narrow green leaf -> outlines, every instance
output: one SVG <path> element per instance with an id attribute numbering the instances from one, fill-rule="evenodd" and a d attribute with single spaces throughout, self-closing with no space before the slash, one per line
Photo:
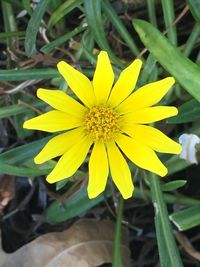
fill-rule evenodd
<path id="1" fill-rule="evenodd" d="M 195 44 L 197 41 L 200 34 L 200 24 L 198 23 L 196 23 L 193 28 L 191 33 L 188 39 L 187 40 L 186 44 L 184 48 L 183 54 L 188 57 L 192 51 L 195 45 Z"/>
<path id="2" fill-rule="evenodd" d="M 4 24 L 5 32 L 16 32 L 17 30 L 17 26 L 12 4 L 1 1 L 2 10 L 3 16 L 3 20 Z M 16 47 L 15 37 L 14 39 L 13 37 L 8 39 L 7 40 L 7 46 L 11 49 L 15 49 Z"/>
<path id="3" fill-rule="evenodd" d="M 164 251 L 162 251 L 163 247 L 163 242 L 165 242 L 164 246 L 166 250 L 165 256 L 166 258 L 164 259 L 162 258 L 162 267 L 183 267 L 183 266 L 177 246 L 174 237 L 171 226 L 169 222 L 168 213 L 166 205 L 164 200 L 162 191 L 161 190 L 159 178 L 154 174 L 151 174 L 150 180 L 152 199 L 155 210 L 155 221 L 157 227 L 158 225 L 160 229 L 157 233 L 158 245 L 160 246 L 159 249 L 160 259 L 163 255 Z M 159 235 L 162 231 L 163 235 Z M 164 240 L 159 240 L 159 239 L 163 239 Z"/>
<path id="4" fill-rule="evenodd" d="M 50 1 L 51 0 L 41 0 L 37 5 L 30 19 L 26 30 L 25 43 L 25 49 L 27 56 L 31 57 L 36 51 L 36 37 L 40 27 L 41 21 L 48 5 Z"/>
<path id="5" fill-rule="evenodd" d="M 5 174 L 19 176 L 25 177 L 32 176 L 36 176 L 45 174 L 49 173 L 51 169 L 41 169 L 37 168 L 33 169 L 34 168 L 21 167 L 20 165 L 20 167 L 12 165 L 2 162 L 0 162 L 0 174 Z"/>
<path id="6" fill-rule="evenodd" d="M 74 36 L 81 32 L 85 30 L 86 26 L 83 24 L 77 27 L 72 31 L 67 33 L 53 41 L 43 46 L 40 50 L 41 51 L 46 54 L 50 52 L 54 49 L 58 47 L 67 41 Z"/>
<path id="7" fill-rule="evenodd" d="M 83 0 L 67 0 L 55 10 L 51 16 L 49 21 L 48 24 L 48 29 L 50 29 L 61 19 L 71 11 L 75 8 L 79 7 L 83 2 Z"/>
<path id="8" fill-rule="evenodd" d="M 4 70 L 0 70 L 0 81 L 19 81 L 24 80 L 41 79 L 48 79 L 52 78 L 59 77 L 59 74 L 57 70 L 56 69 L 48 68 L 43 69 L 45 68 L 39 69 L 27 69 L 25 70 L 21 69 L 15 70 L 17 69 Z"/>
<path id="9" fill-rule="evenodd" d="M 165 162 L 165 166 L 167 167 L 168 171 L 168 175 L 170 175 L 182 170 L 183 170 L 192 164 L 188 162 L 187 161 L 182 159 L 178 156 L 177 155 L 173 155 L 170 159 Z"/>
<path id="10" fill-rule="evenodd" d="M 157 27 L 157 23 L 156 12 L 156 5 L 155 0 L 147 0 L 147 4 L 149 19 L 153 26 L 154 25 L 156 27 Z"/>
<path id="11" fill-rule="evenodd" d="M 173 23 L 175 19 L 174 5 L 174 1 L 172 0 L 161 0 L 163 13 L 164 14 L 164 18 L 166 29 L 168 29 L 168 33 L 167 34 L 168 38 L 171 42 L 172 44 L 177 45 L 177 40 L 176 27 Z"/>
<path id="12" fill-rule="evenodd" d="M 116 57 L 111 48 L 107 40 L 105 30 L 104 21 L 102 15 L 101 9 L 102 1 L 96 0 L 84 0 L 85 13 L 88 24 L 93 34 L 94 38 L 96 42 L 102 50 L 106 50 L 114 63 L 123 68 L 124 64 Z"/>
<path id="13" fill-rule="evenodd" d="M 186 180 L 174 180 L 176 181 L 172 181 L 161 185 L 161 190 L 166 192 L 176 190 L 181 187 L 185 185 L 187 182 Z"/>
<path id="14" fill-rule="evenodd" d="M 53 137 L 53 135 L 46 137 L 41 139 L 37 141 L 32 142 L 28 144 L 23 145 L 15 148 L 13 148 L 8 151 L 4 152 L 0 154 L 0 162 L 6 163 L 12 165 L 16 165 L 25 163 L 26 161 L 35 157 L 46 143 L 50 140 L 49 139 Z"/>
<path id="15" fill-rule="evenodd" d="M 53 223 L 53 224 L 65 221 L 73 218 L 88 210 L 106 198 L 110 196 L 110 193 L 108 189 L 105 190 L 103 195 L 102 193 L 99 197 L 93 199 L 89 199 L 87 193 L 87 189 L 85 186 L 82 190 L 77 192 L 77 194 L 70 198 L 66 201 L 62 203 L 58 201 L 54 201 L 47 209 L 47 220 L 49 223 Z"/>
<path id="16" fill-rule="evenodd" d="M 200 23 L 200 1 L 198 0 L 186 0 L 187 3 L 189 7 L 192 14 L 196 21 Z"/>
<path id="17" fill-rule="evenodd" d="M 170 215 L 170 220 L 176 225 L 179 230 L 180 231 L 184 231 L 192 228 L 196 226 L 200 225 L 200 205 L 198 206 L 199 205 L 191 207 L 190 208 L 179 211 L 174 213 Z"/>
<path id="18" fill-rule="evenodd" d="M 112 23 L 126 43 L 127 45 L 135 56 L 137 56 L 139 55 L 139 51 L 135 43 L 127 29 L 119 18 L 119 17 L 116 12 L 109 0 L 103 0 L 102 3 L 103 10 L 105 13 L 107 17 Z"/>
<path id="19" fill-rule="evenodd" d="M 159 253 L 160 265 L 162 267 L 172 266 L 170 262 L 170 256 L 168 252 L 168 250 L 166 246 L 167 245 L 164 238 L 163 239 L 164 234 L 162 225 L 161 221 L 161 217 L 160 214 L 157 214 L 154 219 L 155 223 L 156 233 L 158 249 Z"/>
<path id="20" fill-rule="evenodd" d="M 23 31 L 13 31 L 11 32 L 1 32 L 0 35 L 0 39 L 9 38 L 23 36 L 25 36 L 25 32 Z"/>
<path id="21" fill-rule="evenodd" d="M 121 197 L 119 202 L 117 218 L 116 223 L 115 229 L 115 233 L 113 249 L 112 266 L 113 267 L 122 267 L 122 259 L 121 242 L 121 236 L 123 215 L 124 205 L 124 199 Z"/>
<path id="22" fill-rule="evenodd" d="M 194 99 L 191 100 L 185 103 L 178 108 L 179 111 L 178 115 L 167 120 L 167 123 L 173 124 L 177 124 L 190 122 L 195 121 L 199 119 L 200 119 L 200 106 L 199 102 Z"/>
<path id="23" fill-rule="evenodd" d="M 200 205 L 200 200 L 184 196 L 185 195 L 181 195 L 175 196 L 174 194 L 164 193 L 163 192 L 163 197 L 165 202 L 171 204 L 178 204 L 190 206 L 196 205 Z M 144 200 L 146 198 L 151 200 L 151 193 L 148 189 L 144 189 L 144 187 L 141 191 L 138 187 L 135 187 L 134 192 L 134 193 L 133 197 Z"/>
<path id="24" fill-rule="evenodd" d="M 31 110 L 29 109 L 31 108 L 28 108 L 20 104 L 16 104 L 16 105 L 7 106 L 3 107 L 0 107 L 0 119 L 5 118 L 10 116 L 14 116 L 20 114 L 25 113 Z M 46 105 L 42 102 L 40 101 L 36 101 L 31 104 L 32 106 L 38 108 L 43 107 Z"/>
<path id="25" fill-rule="evenodd" d="M 133 24 L 142 41 L 144 44 L 154 56 L 158 61 L 180 84 L 184 88 L 195 98 L 200 102 L 200 68 L 194 63 L 184 56 L 179 50 L 179 49 L 174 46 L 154 27 L 149 23 L 145 21 L 136 19 L 137 20 L 133 20 Z"/>
<path id="26" fill-rule="evenodd" d="M 32 9 L 30 4 L 30 0 L 22 0 L 22 3 L 24 8 L 28 13 L 30 16 L 32 13 Z"/>

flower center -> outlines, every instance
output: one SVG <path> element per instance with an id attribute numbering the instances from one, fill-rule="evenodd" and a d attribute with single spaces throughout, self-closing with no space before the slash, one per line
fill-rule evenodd
<path id="1" fill-rule="evenodd" d="M 119 132 L 120 128 L 119 121 L 119 115 L 114 111 L 111 108 L 103 106 L 93 106 L 86 115 L 85 120 L 85 129 L 88 135 L 95 141 L 99 140 L 104 141 L 108 141 L 112 139 L 117 132 Z"/>

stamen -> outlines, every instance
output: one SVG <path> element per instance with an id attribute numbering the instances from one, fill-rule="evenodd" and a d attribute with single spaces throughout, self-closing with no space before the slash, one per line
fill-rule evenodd
<path id="1" fill-rule="evenodd" d="M 88 135 L 95 141 L 107 141 L 111 140 L 120 129 L 119 116 L 116 112 L 111 109 L 111 108 L 103 106 L 93 106 L 86 115 L 85 120 L 85 129 Z"/>

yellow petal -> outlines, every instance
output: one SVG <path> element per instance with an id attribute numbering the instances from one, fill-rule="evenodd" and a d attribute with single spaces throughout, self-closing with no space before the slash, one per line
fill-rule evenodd
<path id="1" fill-rule="evenodd" d="M 60 61 L 57 66 L 60 73 L 65 79 L 71 89 L 79 98 L 86 106 L 91 107 L 93 104 L 94 106 L 94 101 L 95 101 L 93 88 L 91 83 L 89 79 L 84 75 L 65 62 L 64 61 Z"/>
<path id="2" fill-rule="evenodd" d="M 49 183 L 53 183 L 72 176 L 77 170 L 83 162 L 85 159 L 92 143 L 89 139 L 85 137 L 80 140 L 77 140 L 77 141 L 59 160 L 57 164 L 50 174 L 47 176 L 47 180 Z"/>
<path id="3" fill-rule="evenodd" d="M 82 123 L 82 119 L 73 116 L 60 111 L 53 110 L 48 112 L 31 119 L 24 122 L 23 128 L 39 130 L 49 132 L 54 132 L 71 129 L 80 126 Z"/>
<path id="4" fill-rule="evenodd" d="M 81 115 L 87 110 L 85 107 L 71 97 L 69 96 L 64 92 L 60 90 L 51 90 L 39 88 L 37 91 L 37 95 L 39 98 L 47 103 L 55 109 L 74 115 L 79 117 Z"/>
<path id="5" fill-rule="evenodd" d="M 137 82 L 140 71 L 142 65 L 142 61 L 138 59 L 135 60 L 135 61 L 122 71 L 119 78 L 115 84 L 111 92 L 111 94 L 109 98 L 108 103 L 110 106 L 114 107 L 118 105 L 126 98 L 127 98 L 134 89 Z"/>
<path id="6" fill-rule="evenodd" d="M 108 176 L 109 171 L 108 160 L 105 146 L 103 142 L 96 142 L 92 151 L 92 153 L 89 162 L 89 174 L 88 193 L 89 199 L 97 197 L 98 195 L 104 191 L 106 184 Z"/>
<path id="7" fill-rule="evenodd" d="M 171 139 L 157 129 L 150 126 L 142 125 L 135 125 L 128 127 L 123 131 L 132 137 L 136 140 L 136 142 L 144 144 L 156 151 L 162 153 L 167 153 L 180 154 L 181 150 L 181 145 Z"/>
<path id="8" fill-rule="evenodd" d="M 128 158 L 135 164 L 141 168 L 148 170 L 159 175 L 163 177 L 167 174 L 167 168 L 164 166 L 155 153 L 152 149 L 146 146 L 141 142 L 138 142 L 132 138 L 121 134 L 115 140 L 121 149 Z"/>
<path id="9" fill-rule="evenodd" d="M 111 174 L 113 180 L 115 184 L 121 193 L 124 199 L 130 198 L 132 196 L 134 188 L 133 184 L 130 170 L 127 163 L 121 153 L 117 147 L 114 142 L 110 142 L 107 146 L 109 162 Z"/>
<path id="10" fill-rule="evenodd" d="M 144 124 L 151 123 L 162 120 L 166 118 L 174 116 L 178 114 L 178 111 L 176 107 L 166 106 L 157 106 L 155 107 L 145 108 L 132 113 L 125 114 L 125 115 L 120 117 L 126 122 L 124 123 L 131 124 L 137 123 L 141 124 Z"/>
<path id="11" fill-rule="evenodd" d="M 131 112 L 138 110 L 155 105 L 157 103 L 162 99 L 172 86 L 175 82 L 174 78 L 172 77 L 168 77 L 168 78 L 148 84 L 140 88 L 135 92 L 132 94 L 123 102 L 117 107 L 117 111 L 123 114 Z"/>
<path id="12" fill-rule="evenodd" d="M 34 160 L 36 164 L 40 164 L 45 162 L 51 159 L 61 155 L 63 154 L 73 146 L 77 141 L 82 139 L 83 135 L 83 129 L 79 127 L 79 128 L 72 130 L 69 131 L 65 133 L 57 135 L 57 136 L 52 138 L 44 147 L 40 152 L 34 159 Z"/>
<path id="13" fill-rule="evenodd" d="M 102 50 L 98 56 L 98 58 L 96 68 L 94 75 L 93 82 L 94 91 L 96 99 L 96 103 L 99 105 L 100 104 L 105 104 L 107 100 L 111 90 L 114 80 L 114 74 L 107 52 L 103 51 Z"/>

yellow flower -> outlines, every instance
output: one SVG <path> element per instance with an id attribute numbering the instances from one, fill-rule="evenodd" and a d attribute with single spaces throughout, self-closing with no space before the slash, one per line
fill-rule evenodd
<path id="1" fill-rule="evenodd" d="M 84 161 L 91 147 L 93 147 L 89 161 L 89 173 L 88 192 L 89 198 L 94 198 L 104 191 L 109 173 L 109 170 L 115 184 L 125 199 L 131 197 L 134 189 L 130 170 L 126 161 L 124 155 L 135 164 L 140 167 L 164 177 L 167 173 L 167 169 L 159 159 L 154 151 L 158 152 L 178 154 L 181 152 L 181 146 L 153 127 L 144 124 L 152 123 L 175 115 L 179 112 L 175 107 L 162 106 L 153 106 L 161 100 L 175 82 L 173 77 L 169 77 L 162 80 L 145 85 L 132 94 L 138 78 L 142 63 L 138 58 L 125 69 L 121 73 L 119 78 L 113 87 L 114 79 L 114 75 L 108 55 L 105 51 L 101 51 L 99 55 L 96 68 L 92 82 L 84 75 L 68 64 L 62 61 L 58 63 L 58 70 L 65 79 L 71 89 L 76 95 L 80 99 L 81 103 L 75 100 L 62 91 L 56 90 L 38 89 L 37 96 L 55 109 L 29 120 L 24 123 L 24 128 L 33 129 L 49 132 L 66 131 L 57 135 L 51 139 L 34 159 L 36 164 L 40 164 L 53 158 L 61 156 L 56 166 L 47 177 L 48 183 L 53 183 L 72 176 Z"/>

